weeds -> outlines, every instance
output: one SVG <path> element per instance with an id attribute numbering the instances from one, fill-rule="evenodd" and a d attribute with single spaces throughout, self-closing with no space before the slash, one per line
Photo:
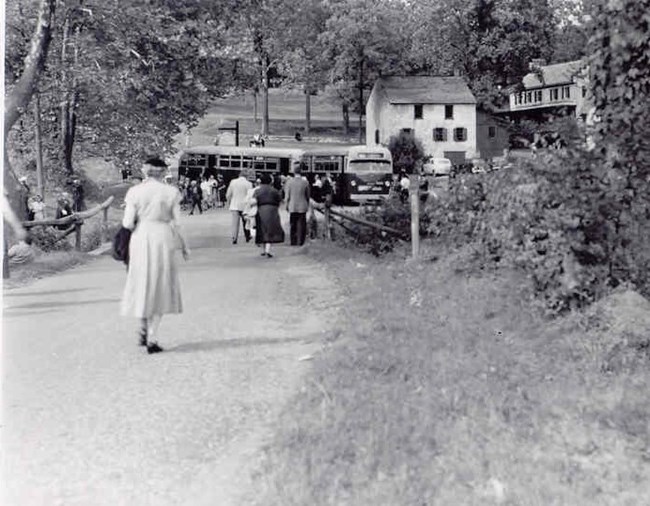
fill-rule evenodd
<path id="1" fill-rule="evenodd" d="M 380 260 L 367 256 L 352 259 L 326 246 L 317 255 L 326 255 L 335 275 L 350 293 L 341 315 L 346 332 L 315 362 L 312 379 L 288 409 L 280 426 L 284 427 L 266 455 L 265 494 L 259 504 L 312 505 L 557 504 L 643 504 L 650 476 L 647 454 L 650 444 L 648 393 L 650 370 L 643 340 L 630 340 L 630 335 L 648 335 L 650 319 L 641 320 L 642 313 L 650 314 L 648 301 L 624 294 L 603 300 L 592 312 L 574 312 L 550 322 L 530 304 L 531 293 L 518 272 L 481 273 L 455 272 L 456 256 L 442 256 L 438 262 L 410 263 Z M 619 369 L 602 370 L 609 351 L 617 349 L 634 354 L 637 365 L 624 361 Z M 586 342 L 601 342 L 587 351 Z M 635 320 L 631 328 L 622 327 L 627 320 Z"/>

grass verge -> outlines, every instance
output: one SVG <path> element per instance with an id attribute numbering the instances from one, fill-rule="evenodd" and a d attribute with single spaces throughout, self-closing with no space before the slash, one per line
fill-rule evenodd
<path id="1" fill-rule="evenodd" d="M 69 250 L 68 251 L 36 252 L 34 260 L 29 263 L 21 265 L 12 265 L 10 269 L 10 278 L 3 280 L 3 287 L 9 289 L 27 285 L 35 280 L 52 275 L 85 263 L 93 258 L 86 253 Z"/>
<path id="2" fill-rule="evenodd" d="M 267 450 L 259 479 L 263 489 L 260 505 L 291 505 L 579 505 L 646 504 L 650 493 L 650 340 L 650 303 L 632 292 L 621 292 L 580 313 L 576 312 L 555 321 L 545 320 L 533 310 L 524 280 L 514 273 L 469 273 L 458 268 L 464 264 L 461 253 L 432 262 L 406 263 L 402 259 L 382 260 L 363 255 L 350 259 L 350 252 L 326 245 L 309 252 L 328 265 L 346 294 L 336 338 L 315 361 L 311 377 L 284 414 L 277 437 Z"/>

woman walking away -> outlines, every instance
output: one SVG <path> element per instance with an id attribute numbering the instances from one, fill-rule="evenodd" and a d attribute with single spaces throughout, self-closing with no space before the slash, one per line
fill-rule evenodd
<path id="1" fill-rule="evenodd" d="M 181 196 L 177 188 L 164 184 L 162 178 L 167 168 L 165 162 L 158 158 L 150 158 L 145 163 L 143 169 L 145 180 L 140 184 L 129 189 L 125 197 L 126 207 L 122 225 L 132 231 L 129 247 L 130 259 L 126 284 L 121 305 L 121 315 L 137 317 L 141 319 L 140 345 L 145 346 L 149 354 L 163 351 L 156 341 L 158 328 L 163 314 L 182 312 L 181 296 L 175 257 L 175 252 L 179 242 L 185 260 L 189 258 L 189 251 L 178 227 Z"/>
<path id="2" fill-rule="evenodd" d="M 255 238 L 256 244 L 264 244 L 264 251 L 261 255 L 268 258 L 272 258 L 271 249 L 271 243 L 283 243 L 285 240 L 285 235 L 281 224 L 279 212 L 279 206 L 281 202 L 281 193 L 271 185 L 272 179 L 268 173 L 261 176 L 261 186 L 255 190 L 255 198 L 257 202 L 258 211 L 256 217 L 256 234 Z"/>

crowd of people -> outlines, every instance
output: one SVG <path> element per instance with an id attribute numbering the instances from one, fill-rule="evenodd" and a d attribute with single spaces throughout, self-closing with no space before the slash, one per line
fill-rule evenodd
<path id="1" fill-rule="evenodd" d="M 19 180 L 20 185 L 19 190 L 20 197 L 17 215 L 22 221 L 42 221 L 52 217 L 52 213 L 55 219 L 65 218 L 75 212 L 79 212 L 85 210 L 84 188 L 80 178 L 70 178 L 67 182 L 70 191 L 64 191 L 59 194 L 56 199 L 57 204 L 53 213 L 48 211 L 53 206 L 46 204 L 41 194 L 33 192 L 27 181 L 27 177 L 21 177 Z M 67 228 L 63 225 L 57 225 L 56 228 Z"/>
<path id="2" fill-rule="evenodd" d="M 131 232 L 128 242 L 128 273 L 121 304 L 121 314 L 140 319 L 139 342 L 151 354 L 163 351 L 157 340 L 158 329 L 163 315 L 183 312 L 175 251 L 180 248 L 185 259 L 189 258 L 190 252 L 178 224 L 183 208 L 192 215 L 197 208 L 201 214 L 206 207 L 225 207 L 231 214 L 231 237 L 233 245 L 237 245 L 241 229 L 247 243 L 253 240 L 261 249 L 261 257 L 273 258 L 272 245 L 285 242 L 285 235 L 280 216 L 280 209 L 283 205 L 289 213 L 290 242 L 291 246 L 302 246 L 306 241 L 308 225 L 307 215 L 313 212 L 313 202 L 331 200 L 333 185 L 328 176 L 317 177 L 311 184 L 298 168 L 291 177 L 275 177 L 265 172 L 257 178 L 253 170 L 244 170 L 226 186 L 220 176 L 203 177 L 201 181 L 182 178 L 176 187 L 166 176 L 167 166 L 162 159 L 155 157 L 146 160 L 142 171 L 145 176 L 142 182 L 131 187 L 125 195 L 125 209 L 122 226 Z"/>

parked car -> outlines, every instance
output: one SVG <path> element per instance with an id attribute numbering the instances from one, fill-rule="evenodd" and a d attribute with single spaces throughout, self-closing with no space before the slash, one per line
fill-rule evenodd
<path id="1" fill-rule="evenodd" d="M 426 162 L 423 166 L 423 170 L 424 174 L 428 175 L 441 176 L 450 176 L 452 169 L 452 164 L 450 160 L 446 158 L 433 158 Z"/>

